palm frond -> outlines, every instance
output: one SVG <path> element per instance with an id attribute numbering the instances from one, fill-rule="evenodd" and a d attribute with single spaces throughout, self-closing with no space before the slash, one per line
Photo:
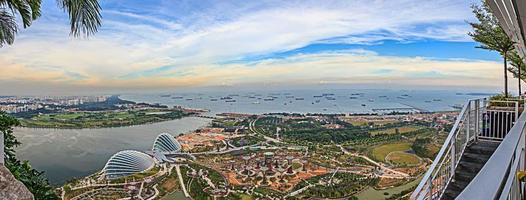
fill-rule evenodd
<path id="1" fill-rule="evenodd" d="M 83 35 L 89 36 L 97 32 L 101 24 L 101 19 L 102 17 L 100 13 L 101 8 L 97 0 L 60 0 L 60 3 L 63 9 L 69 14 L 70 22 L 70 34 L 76 37 Z"/>
<path id="2" fill-rule="evenodd" d="M 12 44 L 14 41 L 18 28 L 16 23 L 15 18 L 12 14 L 12 12 L 10 12 L 5 9 L 0 8 L 0 47 L 1 47 L 6 44 Z"/>
<path id="3" fill-rule="evenodd" d="M 24 28 L 26 28 L 30 26 L 33 20 L 32 15 L 33 17 L 32 12 L 29 0 L 7 0 L 7 7 L 10 8 L 13 13 L 19 13 L 22 20 L 22 21 Z"/>

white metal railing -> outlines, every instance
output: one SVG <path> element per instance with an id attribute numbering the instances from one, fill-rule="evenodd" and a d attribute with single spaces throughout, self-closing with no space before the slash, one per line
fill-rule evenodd
<path id="1" fill-rule="evenodd" d="M 500 141 L 504 139 L 506 135 L 511 129 L 514 123 L 519 117 L 519 103 L 517 100 L 503 101 L 497 101 L 491 100 L 486 107 L 486 111 L 483 115 L 484 121 L 482 129 L 484 130 L 478 135 L 479 139 L 491 140 L 495 140 Z"/>
<path id="2" fill-rule="evenodd" d="M 517 145 L 508 148 L 506 152 L 500 150 L 502 154 L 507 153 L 509 158 L 507 167 L 503 167 L 501 163 L 507 163 L 500 159 L 494 162 L 494 169 L 504 170 L 509 173 L 508 176 L 502 177 L 500 186 L 493 192 L 502 191 L 508 191 L 497 198 L 485 198 L 490 196 L 480 195 L 459 197 L 458 199 L 515 199 L 524 197 L 524 185 L 516 180 L 515 175 L 510 176 L 510 174 L 524 168 L 524 137 L 522 131 L 526 122 L 526 116 L 523 115 L 519 118 L 520 109 L 518 101 L 488 101 L 485 99 L 475 99 L 467 102 L 461 111 L 453 127 L 432 164 L 415 190 L 412 194 L 410 198 L 415 200 L 440 199 L 449 184 L 454 177 L 456 168 L 466 147 L 471 143 L 478 140 L 493 140 L 502 141 L 502 143 L 490 159 L 489 164 L 492 159 L 496 160 L 497 151 L 512 141 L 520 143 L 523 146 Z M 480 176 L 487 177 L 483 180 L 478 181 L 480 185 L 471 187 L 484 191 L 488 191 L 484 182 L 489 182 L 496 183 L 494 176 L 483 168 L 476 178 Z M 515 134 L 519 129 L 522 134 Z M 516 135 L 522 135 L 519 140 Z M 509 198 L 504 198 L 504 196 L 509 196 Z"/>
<path id="3" fill-rule="evenodd" d="M 504 200 L 508 199 L 513 200 L 525 199 L 526 186 L 524 182 L 520 182 L 516 177 L 517 171 L 525 171 L 525 151 L 526 141 L 525 136 L 526 114 L 524 111 L 499 146 L 478 174 L 462 192 L 457 199 L 495 199 Z"/>
<path id="4" fill-rule="evenodd" d="M 463 107 L 454 125 L 439 152 L 418 186 L 409 199 L 423 200 L 421 199 L 440 199 L 447 186 L 454 176 L 455 170 L 464 151 L 468 144 L 476 140 L 478 135 L 480 134 L 483 126 L 483 113 L 485 113 L 486 103 L 486 99 L 477 99 L 473 100 L 469 100 Z"/>

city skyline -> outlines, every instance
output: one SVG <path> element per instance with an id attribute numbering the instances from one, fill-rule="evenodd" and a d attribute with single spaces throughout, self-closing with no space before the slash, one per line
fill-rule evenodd
<path id="1" fill-rule="evenodd" d="M 237 1 L 213 2 L 197 1 L 158 1 L 146 3 L 139 1 L 122 1 L 102 2 L 103 25 L 97 34 L 89 38 L 74 39 L 68 36 L 67 16 L 51 2 L 43 2 L 43 16 L 29 28 L 21 30 L 14 45 L 0 48 L 0 74 L 1 92 L 5 94 L 24 94 L 90 92 L 98 93 L 109 92 L 143 91 L 196 88 L 248 88 L 260 85 L 271 87 L 323 87 L 327 85 L 379 88 L 475 88 L 501 91 L 502 64 L 498 54 L 474 48 L 478 45 L 465 34 L 471 30 L 467 21 L 474 21 L 470 6 L 474 1 L 443 0 L 439 1 L 351 1 L 303 1 L 299 2 L 263 1 L 249 3 Z M 510 78 L 510 88 L 513 92 L 516 80 Z"/>

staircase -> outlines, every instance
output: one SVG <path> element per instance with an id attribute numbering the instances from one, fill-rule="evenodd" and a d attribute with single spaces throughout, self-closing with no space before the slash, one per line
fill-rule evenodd
<path id="1" fill-rule="evenodd" d="M 476 141 L 465 149 L 465 151 L 461 158 L 455 171 L 455 175 L 453 179 L 449 184 L 446 189 L 442 197 L 443 200 L 452 200 L 456 198 L 479 172 L 497 148 L 500 142 L 486 141 Z"/>

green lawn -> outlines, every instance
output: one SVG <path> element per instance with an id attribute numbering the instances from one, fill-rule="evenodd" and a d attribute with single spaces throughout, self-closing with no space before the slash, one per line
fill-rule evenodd
<path id="1" fill-rule="evenodd" d="M 420 162 L 420 160 L 416 155 L 404 152 L 398 151 L 394 152 L 393 152 L 387 155 L 385 159 L 391 163 L 397 165 L 418 165 Z"/>
<path id="2" fill-rule="evenodd" d="M 371 155 L 375 160 L 385 162 L 385 157 L 390 153 L 396 151 L 405 151 L 411 149 L 411 143 L 405 142 L 401 143 L 398 143 L 386 144 L 378 146 L 373 149 L 372 150 Z"/>
<path id="3" fill-rule="evenodd" d="M 39 115 L 29 119 L 21 119 L 22 125 L 28 127 L 55 128 L 90 128 L 113 127 L 136 125 L 142 124 L 159 122 L 169 120 L 177 119 L 186 116 L 187 114 L 178 110 L 167 110 L 149 109 L 151 110 L 129 111 L 120 111 L 86 112 L 72 112 L 49 114 Z"/>

